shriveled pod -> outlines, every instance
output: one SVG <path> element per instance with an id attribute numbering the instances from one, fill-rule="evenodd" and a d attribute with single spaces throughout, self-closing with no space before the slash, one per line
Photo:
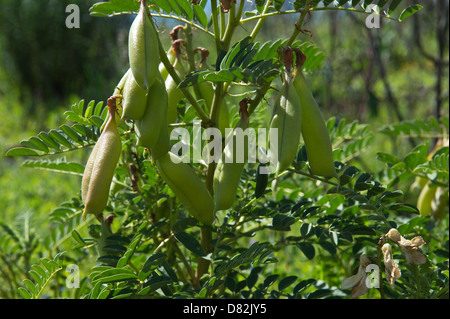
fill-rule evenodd
<path id="1" fill-rule="evenodd" d="M 148 14 L 148 10 L 146 4 L 147 0 L 141 0 L 140 4 L 140 8 L 138 13 L 130 28 L 128 46 L 130 67 L 137 83 L 142 89 L 147 90 L 153 84 L 156 75 L 159 71 L 159 46 L 158 35 Z"/>
<path id="2" fill-rule="evenodd" d="M 173 78 L 169 74 L 165 82 L 166 87 L 168 96 L 168 120 L 170 124 L 176 122 L 177 116 L 177 109 L 178 103 L 184 96 L 183 92 L 177 87 L 177 84 Z M 184 79 L 186 74 L 186 70 L 181 59 L 181 55 L 180 46 L 184 41 L 181 39 L 174 41 L 172 45 L 176 55 L 176 58 L 173 67 L 175 71 L 180 79 Z"/>
<path id="3" fill-rule="evenodd" d="M 121 150 L 121 139 L 115 121 L 115 112 L 116 108 L 114 99 L 108 99 L 108 105 L 110 116 L 106 125 L 92 151 L 86 165 L 82 180 L 82 200 L 85 207 L 82 215 L 84 219 L 87 214 L 93 214 L 97 216 L 101 215 L 107 204 L 111 184 L 116 166 L 120 156 Z"/>
<path id="4" fill-rule="evenodd" d="M 306 58 L 302 52 L 297 51 L 297 61 L 296 74 L 293 82 L 302 106 L 302 115 L 301 130 L 306 149 L 307 157 L 313 174 L 328 177 L 336 177 L 337 175 L 334 164 L 331 141 L 328 130 L 321 111 L 312 93 L 302 70 L 303 63 Z"/>
<path id="5" fill-rule="evenodd" d="M 125 83 L 123 91 L 123 99 L 122 103 L 123 107 L 122 118 L 136 121 L 140 120 L 143 116 L 146 108 L 148 96 L 148 90 L 144 89 L 138 85 L 132 73 L 130 73 Z"/>
<path id="6" fill-rule="evenodd" d="M 167 101 L 168 99 L 164 81 L 161 75 L 157 75 L 157 77 L 150 89 L 148 94 L 147 103 L 143 117 L 135 123 L 135 130 L 137 138 L 137 145 L 151 149 L 156 143 L 161 131 L 161 126 L 166 125 L 167 127 Z"/>
<path id="7" fill-rule="evenodd" d="M 186 208 L 190 214 L 204 224 L 212 224 L 214 220 L 214 215 L 213 211 L 214 205 L 212 198 L 204 183 L 189 164 L 182 162 L 179 156 L 170 151 L 155 161 L 160 175 L 171 189 L 175 195 Z"/>
<path id="8" fill-rule="evenodd" d="M 226 138 L 226 144 L 224 148 L 223 155 L 217 164 L 214 176 L 213 182 L 215 205 L 214 211 L 227 209 L 231 207 L 235 200 L 242 172 L 247 160 L 248 152 L 248 144 L 244 137 L 245 136 L 244 131 L 249 127 L 247 108 L 245 102 L 241 101 L 240 114 L 241 112 L 241 118 L 237 125 L 237 129 L 233 130 Z M 238 136 L 240 135 L 244 149 L 238 149 Z M 238 152 L 241 152 L 243 158 L 238 158 Z"/>
<path id="9" fill-rule="evenodd" d="M 277 154 L 276 159 L 273 153 L 272 155 L 272 161 L 276 163 L 276 174 L 280 173 L 290 166 L 296 155 L 300 141 L 302 118 L 302 109 L 298 95 L 292 84 L 292 78 L 286 74 L 286 78 L 277 96 L 274 108 L 274 114 L 270 126 L 271 129 L 277 129 L 278 131 L 277 148 L 273 148 L 277 150 Z M 272 145 L 273 141 L 270 142 Z"/>

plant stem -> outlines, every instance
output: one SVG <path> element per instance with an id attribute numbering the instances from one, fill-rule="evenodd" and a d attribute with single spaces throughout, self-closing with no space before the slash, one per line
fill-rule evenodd
<path id="1" fill-rule="evenodd" d="M 220 50 L 220 31 L 218 22 L 217 5 L 217 0 L 210 0 L 211 4 L 211 9 L 213 25 L 214 37 L 215 38 L 216 50 L 218 53 Z"/>
<path id="2" fill-rule="evenodd" d="M 265 5 L 262 12 L 261 13 L 260 18 L 254 28 L 251 34 L 250 35 L 251 39 L 254 40 L 259 32 L 267 16 L 265 16 L 270 6 L 273 2 L 272 0 L 268 0 Z M 243 23 L 243 21 L 239 21 L 242 23 Z"/>
<path id="3" fill-rule="evenodd" d="M 241 20 L 241 24 L 253 21 L 254 20 L 264 19 L 268 17 L 284 15 L 293 14 L 303 11 L 301 10 L 287 10 L 285 11 L 277 11 L 266 13 L 261 13 L 261 14 L 246 18 Z M 304 9 L 302 10 L 306 12 L 323 11 L 348 11 L 357 13 L 366 14 L 366 15 L 371 14 L 371 12 L 367 12 L 363 10 L 359 10 L 352 8 L 346 8 L 338 7 L 340 8 L 332 7 L 316 7 L 314 8 Z M 387 16 L 382 16 L 383 18 L 398 21 L 398 18 Z"/>
<path id="4" fill-rule="evenodd" d="M 265 84 L 257 89 L 254 98 L 249 101 L 248 108 L 248 112 L 249 116 L 254 112 L 256 108 L 264 97 L 266 93 L 270 88 L 271 82 L 266 82 Z"/>
<path id="5" fill-rule="evenodd" d="M 414 298 L 416 299 L 420 299 L 421 287 L 421 280 L 419 270 L 419 265 L 413 265 L 415 279 L 416 285 L 416 290 Z"/>
<path id="6" fill-rule="evenodd" d="M 193 282 L 195 282 L 195 273 L 190 264 L 186 259 L 186 258 L 183 253 L 178 246 L 176 242 L 174 242 L 172 246 L 178 255 L 184 265 L 190 276 Z"/>
<path id="7" fill-rule="evenodd" d="M 213 248 L 211 244 L 212 238 L 212 232 L 210 227 L 208 226 L 203 226 L 201 229 L 201 245 L 205 253 L 208 254 L 213 251 Z M 199 257 L 198 263 L 197 270 L 195 275 L 194 286 L 198 286 L 199 284 L 200 279 L 203 275 L 203 274 L 207 273 L 210 265 L 210 261 L 205 259 L 201 257 Z"/>
<path id="8" fill-rule="evenodd" d="M 270 89 L 271 82 L 267 82 L 263 85 L 257 89 L 255 97 L 249 102 L 249 106 L 248 111 L 249 115 L 251 115 L 264 97 L 265 93 Z M 308 10 L 304 10 L 300 12 L 300 16 L 295 28 L 288 41 L 285 46 L 291 46 L 295 39 L 301 31 L 301 28 L 307 13 L 310 11 Z M 260 19 L 251 34 L 252 40 L 254 39 L 261 28 L 264 21 L 265 17 Z M 261 15 L 263 15 L 266 10 L 268 10 L 270 1 L 268 1 Z"/>
<path id="9" fill-rule="evenodd" d="M 379 274 L 378 273 L 379 285 L 380 299 L 385 299 L 384 289 L 382 279 L 381 265 L 381 261 L 383 258 L 383 254 L 381 249 L 382 245 L 383 244 L 378 244 L 377 249 L 377 263 Z"/>
<path id="10" fill-rule="evenodd" d="M 181 80 L 168 59 L 166 53 L 159 37 L 158 36 L 159 56 L 161 61 L 164 65 L 169 74 L 173 79 L 177 85 L 181 82 Z M 196 111 L 201 120 L 205 123 L 209 123 L 210 119 L 187 88 L 180 88 L 180 89 Z M 153 21 L 149 13 L 151 24 Z"/>
<path id="11" fill-rule="evenodd" d="M 222 48 L 227 48 L 229 44 L 231 41 L 231 37 L 233 33 L 235 26 L 236 26 L 235 21 L 235 3 L 231 3 L 231 7 L 228 13 L 228 21 L 224 34 L 222 38 Z M 243 2 L 242 0 L 241 3 Z"/>
<path id="12" fill-rule="evenodd" d="M 183 29 L 185 36 L 185 42 L 187 57 L 189 67 L 187 71 L 187 73 L 188 73 L 195 70 L 194 51 L 193 52 L 192 30 L 190 26 L 185 26 Z"/>
<path id="13" fill-rule="evenodd" d="M 215 93 L 214 94 L 210 112 L 210 117 L 211 121 L 215 124 L 215 127 L 218 127 L 219 123 L 219 117 L 220 109 L 222 102 L 223 98 L 224 84 L 221 82 L 217 82 L 216 85 Z"/>
<path id="14" fill-rule="evenodd" d="M 298 35 L 302 30 L 302 26 L 305 18 L 309 10 L 301 10 L 300 13 L 299 19 L 296 24 L 293 32 L 286 45 L 286 46 L 290 46 L 295 40 Z"/>
<path id="15" fill-rule="evenodd" d="M 330 180 L 323 178 L 322 178 L 318 176 L 307 173 L 294 169 L 292 169 L 288 168 L 287 171 L 290 171 L 295 173 L 298 174 L 308 177 L 312 179 L 318 180 L 322 182 L 327 183 L 334 186 L 339 186 L 339 184 L 337 183 L 331 182 Z"/>
<path id="16" fill-rule="evenodd" d="M 228 24 L 221 40 L 217 18 L 217 0 L 211 0 L 211 6 L 217 53 L 221 50 L 227 51 L 229 47 L 233 34 L 237 25 L 239 25 L 241 15 L 242 15 L 244 5 L 244 1 L 241 1 L 236 15 L 236 10 L 234 2 L 231 4 L 231 8 L 228 14 L 229 14 Z M 224 93 L 224 82 L 217 82 L 210 112 L 210 118 L 216 127 L 218 127 L 220 108 L 221 107 Z M 206 226 L 201 228 L 201 245 L 206 254 L 213 251 L 213 247 L 211 246 L 212 234 L 211 228 Z M 208 166 L 207 174 L 205 183 L 212 196 L 214 195 L 213 188 L 213 180 L 216 163 L 212 162 Z M 210 261 L 200 257 L 198 261 L 198 266 L 196 276 L 196 283 L 197 285 L 202 275 L 207 272 L 210 265 Z M 221 13 L 222 22 L 224 23 L 224 14 Z"/>
<path id="17" fill-rule="evenodd" d="M 225 33 L 222 39 L 222 48 L 224 48 L 228 49 L 229 45 L 230 45 L 231 39 L 236 27 L 240 24 L 242 14 L 245 1 L 240 1 L 240 4 L 237 12 L 236 13 L 235 3 L 231 3 L 231 7 L 229 11 L 229 16 L 228 23 L 226 28 Z"/>

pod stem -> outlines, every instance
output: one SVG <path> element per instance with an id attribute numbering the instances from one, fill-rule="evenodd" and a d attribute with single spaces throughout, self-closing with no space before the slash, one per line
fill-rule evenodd
<path id="1" fill-rule="evenodd" d="M 242 99 L 239 103 L 239 112 L 241 116 L 241 121 L 246 121 L 246 127 L 249 127 L 249 117 L 248 106 L 251 101 L 251 99 L 247 97 L 247 98 Z"/>
<path id="2" fill-rule="evenodd" d="M 211 244 L 212 238 L 212 231 L 210 227 L 208 226 L 202 226 L 201 229 L 201 245 L 205 253 L 207 254 L 213 251 L 213 248 Z M 198 264 L 195 276 L 194 283 L 195 286 L 198 286 L 201 278 L 205 273 L 207 273 L 210 265 L 210 261 L 201 257 L 199 257 Z"/>
<path id="3" fill-rule="evenodd" d="M 284 66 L 289 76 L 290 75 L 292 74 L 292 67 L 294 64 L 294 55 L 293 50 L 291 47 L 287 46 L 283 48 L 282 57 Z"/>
<path id="4" fill-rule="evenodd" d="M 160 40 L 158 36 L 159 48 L 159 53 L 160 59 L 166 69 L 177 85 L 181 82 L 181 80 L 168 59 Z M 188 101 L 192 104 L 198 115 L 204 123 L 210 123 L 211 121 L 208 116 L 201 107 L 196 100 L 192 95 L 187 88 L 183 87 L 180 89 L 186 97 Z"/>
<path id="5" fill-rule="evenodd" d="M 306 56 L 299 48 L 292 48 L 292 49 L 295 53 L 296 58 L 295 63 L 295 73 L 297 72 L 301 72 L 307 57 Z"/>
<path id="6" fill-rule="evenodd" d="M 172 49 L 175 54 L 177 59 L 180 59 L 181 51 L 181 45 L 186 43 L 185 42 L 183 39 L 177 39 L 173 41 L 172 42 Z"/>
<path id="7" fill-rule="evenodd" d="M 146 10 L 147 4 L 147 0 L 142 0 L 138 1 L 140 2 L 141 9 Z"/>
<path id="8" fill-rule="evenodd" d="M 209 57 L 210 51 L 205 48 L 201 47 L 197 47 L 194 51 L 194 53 L 198 52 L 199 51 L 201 55 L 200 59 L 199 68 L 199 69 L 206 68 L 206 62 L 208 55 Z"/>
<path id="9" fill-rule="evenodd" d="M 176 26 L 171 30 L 169 35 L 172 40 L 172 42 L 177 40 L 179 39 L 178 35 L 179 31 L 184 29 L 184 26 L 180 25 L 179 25 L 177 26 Z"/>
<path id="10" fill-rule="evenodd" d="M 114 95 L 109 98 L 108 97 L 107 103 L 109 114 L 112 119 L 115 120 L 115 115 L 117 108 L 117 104 L 116 100 L 117 98 L 121 98 L 121 96 L 115 95 Z"/>

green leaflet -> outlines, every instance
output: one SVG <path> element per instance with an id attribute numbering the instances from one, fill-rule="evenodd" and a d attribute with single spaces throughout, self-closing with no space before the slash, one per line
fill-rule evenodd
<path id="1" fill-rule="evenodd" d="M 22 296 L 26 299 L 39 299 L 47 285 L 55 274 L 62 269 L 61 257 L 64 253 L 59 253 L 52 259 L 45 258 L 41 258 L 40 264 L 36 264 L 32 265 L 33 269 L 28 272 L 34 280 L 34 282 L 26 278 L 23 282 L 27 288 L 19 287 L 18 289 Z"/>

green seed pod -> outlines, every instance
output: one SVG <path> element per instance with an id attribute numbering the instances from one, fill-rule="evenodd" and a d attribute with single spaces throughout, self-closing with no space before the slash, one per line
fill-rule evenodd
<path id="1" fill-rule="evenodd" d="M 123 107 L 122 118 L 136 121 L 140 120 L 143 116 L 146 108 L 148 96 L 148 91 L 141 88 L 136 82 L 132 73 L 131 72 L 126 81 L 123 92 Z"/>
<path id="2" fill-rule="evenodd" d="M 219 123 L 218 128 L 220 131 L 223 136 L 225 133 L 225 129 L 229 127 L 230 126 L 229 113 L 228 107 L 226 102 L 224 100 L 220 108 L 219 115 Z"/>
<path id="3" fill-rule="evenodd" d="M 198 84 L 199 90 L 202 97 L 205 101 L 208 110 L 209 112 L 213 102 L 214 94 L 214 88 L 211 82 L 202 82 Z M 219 123 L 218 128 L 221 132 L 222 136 L 225 135 L 225 129 L 229 127 L 229 113 L 228 108 L 224 100 L 220 106 L 219 115 Z"/>
<path id="4" fill-rule="evenodd" d="M 162 62 L 160 62 L 159 67 L 159 71 L 163 79 L 166 80 L 168 76 L 168 72 L 165 66 Z M 175 62 L 176 56 L 171 47 L 166 53 L 168 59 L 171 64 L 172 64 Z"/>
<path id="5" fill-rule="evenodd" d="M 178 103 L 184 96 L 183 92 L 178 88 L 176 83 L 172 77 L 169 74 L 166 80 L 165 85 L 167 90 L 168 98 L 168 123 L 175 123 L 177 118 L 177 107 Z M 182 40 L 178 40 L 173 43 L 173 47 L 176 54 L 176 58 L 173 67 L 180 79 L 184 79 L 186 72 L 185 68 L 181 60 L 180 53 L 180 43 L 182 43 Z"/>
<path id="6" fill-rule="evenodd" d="M 122 95 L 124 90 L 125 84 L 131 72 L 131 69 L 128 69 L 124 74 L 117 85 L 114 91 L 113 96 L 120 95 Z"/>
<path id="7" fill-rule="evenodd" d="M 169 34 L 172 41 L 172 43 L 177 40 L 178 40 L 178 37 L 179 31 L 184 29 L 184 27 L 180 25 L 179 26 L 175 26 L 170 32 Z M 170 49 L 166 52 L 166 55 L 170 64 L 174 64 L 174 63 L 176 59 L 176 51 L 172 45 L 171 45 Z M 166 80 L 168 76 L 168 71 L 162 61 L 159 65 L 159 71 L 164 80 Z"/>
<path id="8" fill-rule="evenodd" d="M 200 95 L 205 101 L 206 107 L 206 111 L 210 113 L 215 93 L 214 87 L 212 83 L 208 81 L 204 81 L 197 84 Z M 225 136 L 225 129 L 230 127 L 229 118 L 229 113 L 228 108 L 226 103 L 222 98 L 222 102 L 220 106 L 218 124 L 217 128 L 218 128 L 223 136 Z M 206 49 L 201 47 L 197 47 L 194 51 L 198 51 L 201 53 L 201 57 L 200 64 L 201 66 L 200 70 L 208 70 L 208 64 L 206 60 L 209 55 L 209 51 Z M 216 118 L 211 120 L 216 121 Z"/>
<path id="9" fill-rule="evenodd" d="M 438 187 L 437 191 L 436 192 L 435 197 L 432 203 L 432 211 L 431 213 L 433 218 L 439 222 L 443 220 L 445 211 L 448 210 L 449 205 L 449 194 L 448 189 L 446 189 L 442 187 Z"/>
<path id="10" fill-rule="evenodd" d="M 212 198 L 204 183 L 189 164 L 182 162 L 180 157 L 175 154 L 168 152 L 157 160 L 156 163 L 160 175 L 171 189 L 180 201 L 192 215 L 204 224 L 212 224 L 214 220 L 214 215 L 213 210 L 214 206 Z"/>
<path id="11" fill-rule="evenodd" d="M 434 198 L 437 188 L 436 186 L 433 186 L 432 182 L 429 181 L 420 192 L 417 202 L 417 207 L 420 213 L 423 217 L 429 216 L 432 211 L 432 202 Z"/>
<path id="12" fill-rule="evenodd" d="M 159 47 L 158 36 L 152 22 L 147 14 L 148 12 L 146 5 L 146 1 L 141 1 L 140 9 L 130 28 L 128 45 L 130 66 L 133 75 L 137 83 L 142 89 L 147 90 L 152 85 L 159 70 Z"/>
<path id="13" fill-rule="evenodd" d="M 121 139 L 115 121 L 115 104 L 111 103 L 112 99 L 108 100 L 110 116 L 104 130 L 93 149 L 86 165 L 82 180 L 82 200 L 85 207 L 83 213 L 83 219 L 88 214 L 100 215 L 106 207 L 111 184 L 115 168 L 119 159 L 121 151 Z"/>
<path id="14" fill-rule="evenodd" d="M 146 147 L 150 149 L 155 145 L 160 134 L 162 125 L 167 125 L 167 93 L 165 87 L 164 81 L 161 75 L 157 75 L 157 78 L 149 91 L 146 108 L 143 117 L 135 123 L 135 130 L 137 137 L 137 145 Z"/>
<path id="15" fill-rule="evenodd" d="M 278 129 L 278 139 L 277 152 L 276 173 L 278 174 L 285 170 L 290 165 L 296 156 L 300 140 L 302 117 L 302 109 L 299 97 L 292 84 L 292 78 L 287 77 L 280 90 L 274 107 L 274 115 L 270 124 L 271 129 Z"/>
<path id="16" fill-rule="evenodd" d="M 237 130 L 233 130 L 226 138 L 227 143 L 224 148 L 222 159 L 217 164 L 214 176 L 213 183 L 215 202 L 215 211 L 227 209 L 231 207 L 235 200 L 242 172 L 243 169 L 247 160 L 248 152 L 248 144 L 244 138 L 244 144 L 243 157 L 244 161 L 240 162 L 236 159 L 237 152 L 242 151 L 235 147 L 237 144 Z M 241 118 L 237 126 L 237 128 L 244 130 L 248 128 L 248 115 L 247 110 L 241 107 Z"/>
<path id="17" fill-rule="evenodd" d="M 322 113 L 313 96 L 309 86 L 305 78 L 300 66 L 298 66 L 294 80 L 294 86 L 299 96 L 302 107 L 302 120 L 301 127 L 303 139 L 306 147 L 306 151 L 311 170 L 313 174 L 328 177 L 336 177 L 337 175 L 334 164 L 331 141 L 329 135 Z"/>
<path id="18" fill-rule="evenodd" d="M 117 85 L 114 90 L 113 95 L 111 98 L 116 98 L 117 103 L 116 101 L 116 104 L 122 105 L 122 103 L 123 95 L 122 95 L 125 84 L 128 77 L 131 72 L 129 68 L 122 77 Z M 115 116 L 115 120 L 117 125 L 120 126 L 121 122 L 121 117 L 122 109 L 120 108 L 121 109 L 116 109 Z M 104 128 L 108 122 L 110 114 L 109 112 L 108 112 L 104 121 L 100 129 L 103 132 Z"/>
<path id="19" fill-rule="evenodd" d="M 154 146 L 150 147 L 150 151 L 152 159 L 156 161 L 157 160 L 168 153 L 170 149 L 170 140 L 168 123 L 167 116 L 167 104 L 165 104 L 164 111 L 163 109 L 165 115 L 161 117 L 163 118 L 161 120 L 161 125 L 158 137 Z"/>
<path id="20" fill-rule="evenodd" d="M 420 189 L 420 190 L 424 188 L 428 181 L 429 181 L 428 178 L 420 176 L 417 176 L 415 179 L 413 184 L 411 185 L 410 190 Z"/>
<path id="21" fill-rule="evenodd" d="M 168 153 L 170 149 L 170 139 L 168 125 L 167 120 L 164 122 L 162 122 L 159 135 L 157 140 L 155 144 L 150 150 L 151 156 L 153 160 L 157 160 Z"/>

